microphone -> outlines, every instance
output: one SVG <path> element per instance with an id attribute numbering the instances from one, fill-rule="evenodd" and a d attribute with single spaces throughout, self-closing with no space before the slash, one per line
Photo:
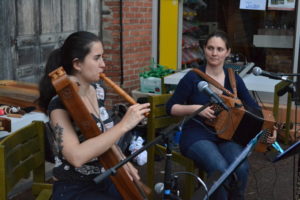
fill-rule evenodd
<path id="1" fill-rule="evenodd" d="M 290 82 L 292 81 L 288 79 L 287 76 L 279 76 L 279 75 L 275 73 L 269 72 L 263 70 L 259 67 L 254 67 L 252 71 L 252 73 L 256 76 L 261 76 L 259 75 L 263 76 L 273 79 L 278 80 L 282 80 Z"/>
<path id="2" fill-rule="evenodd" d="M 154 187 L 155 192 L 158 194 L 162 194 L 162 193 L 164 190 L 164 183 L 158 182 L 160 183 L 156 183 Z"/>
<path id="3" fill-rule="evenodd" d="M 156 183 L 154 187 L 154 189 L 157 194 L 161 194 L 165 192 L 164 189 L 165 189 L 164 187 L 164 183 L 160 182 L 158 183 Z M 175 200 L 181 200 L 181 198 L 175 194 L 171 193 L 173 192 L 168 193 L 167 191 L 168 198 L 166 199 Z"/>
<path id="4" fill-rule="evenodd" d="M 208 87 L 208 83 L 205 81 L 200 81 L 197 86 L 199 91 L 202 92 L 206 93 L 210 98 L 213 102 L 214 103 L 218 104 L 219 105 L 223 108 L 228 111 L 229 109 L 229 108 L 218 95 L 214 92 Z"/>

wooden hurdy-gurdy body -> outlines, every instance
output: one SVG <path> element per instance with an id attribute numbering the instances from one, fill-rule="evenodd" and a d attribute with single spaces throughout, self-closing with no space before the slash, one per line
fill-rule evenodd
<path id="1" fill-rule="evenodd" d="M 228 70 L 229 79 L 230 83 L 233 93 L 228 90 L 208 75 L 200 70 L 194 67 L 193 71 L 205 80 L 229 96 L 219 95 L 227 106 L 230 108 L 229 111 L 224 110 L 221 106 L 214 104 L 212 107 L 215 112 L 216 118 L 213 120 L 205 120 L 206 124 L 214 129 L 219 137 L 226 140 L 233 140 L 240 144 L 245 146 L 248 142 L 258 134 L 262 129 L 266 130 L 266 134 L 261 137 L 257 146 L 255 150 L 263 152 L 267 150 L 268 145 L 266 141 L 267 136 L 273 133 L 275 122 L 272 112 L 264 109 L 260 110 L 256 110 L 253 108 L 246 108 L 238 98 L 237 89 L 234 71 L 230 67 Z"/>
<path id="2" fill-rule="evenodd" d="M 267 110 L 263 109 L 262 111 L 258 110 L 251 110 L 245 108 L 240 100 L 225 96 L 221 94 L 221 97 L 226 105 L 230 108 L 228 112 L 217 105 L 213 105 L 213 108 L 217 117 L 213 120 L 205 120 L 206 124 L 214 128 L 218 136 L 219 137 L 226 140 L 233 140 L 240 144 L 244 146 L 253 138 L 263 129 L 267 129 L 267 134 L 261 138 L 257 146 L 256 150 L 261 151 L 266 151 L 267 144 L 265 140 L 267 135 L 273 133 L 275 122 L 272 111 Z"/>

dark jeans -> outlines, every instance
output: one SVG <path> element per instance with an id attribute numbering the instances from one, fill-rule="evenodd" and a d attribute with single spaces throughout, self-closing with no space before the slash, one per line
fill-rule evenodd
<path id="1" fill-rule="evenodd" d="M 198 166 L 206 171 L 209 177 L 215 172 L 224 173 L 228 167 L 238 156 L 244 148 L 236 143 L 230 141 L 214 142 L 207 140 L 199 140 L 190 147 L 187 152 L 186 156 L 190 158 L 195 161 Z M 225 182 L 229 184 L 224 184 L 214 193 L 210 199 L 222 200 L 231 199 L 238 200 L 244 199 L 244 194 L 247 183 L 249 169 L 249 165 L 246 159 L 235 171 L 235 178 L 231 177 Z"/>
<path id="2" fill-rule="evenodd" d="M 54 182 L 53 193 L 53 200 L 122 200 L 122 198 L 118 191 L 117 191 L 115 187 L 110 180 L 111 179 L 107 179 L 98 184 L 93 183 L 95 182 L 86 182 L 56 181 Z"/>

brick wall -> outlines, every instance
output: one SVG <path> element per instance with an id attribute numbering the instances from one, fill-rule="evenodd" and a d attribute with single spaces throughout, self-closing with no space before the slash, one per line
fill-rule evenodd
<path id="1" fill-rule="evenodd" d="M 123 74 L 122 76 L 121 61 L 121 57 L 120 53 L 121 49 L 120 41 L 121 37 L 120 32 L 121 28 L 120 23 L 120 0 L 104 0 L 103 5 L 103 10 L 111 11 L 109 15 L 103 15 L 103 40 L 105 55 L 106 69 L 105 73 L 110 78 L 128 93 L 131 95 L 131 91 L 139 88 L 139 74 L 145 66 L 149 66 L 151 61 L 152 25 L 152 0 L 122 0 L 122 25 L 123 29 L 122 33 L 123 39 L 122 45 L 123 69 Z M 109 88 L 108 90 L 107 105 L 110 108 L 114 103 L 125 102 L 119 96 Z"/>

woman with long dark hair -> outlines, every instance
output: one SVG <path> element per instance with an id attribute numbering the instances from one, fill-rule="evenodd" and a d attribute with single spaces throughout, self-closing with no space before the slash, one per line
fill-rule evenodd
<path id="1" fill-rule="evenodd" d="M 105 64 L 103 60 L 103 48 L 102 44 L 97 36 L 89 32 L 80 31 L 72 34 L 67 38 L 61 48 L 54 50 L 49 56 L 46 66 L 45 73 L 41 80 L 39 85 L 40 93 L 39 104 L 42 109 L 48 114 L 53 131 L 54 144 L 52 144 L 55 158 L 55 165 L 53 171 L 54 180 L 53 197 L 54 200 L 71 200 L 80 199 L 84 200 L 103 199 L 122 199 L 119 193 L 115 188 L 109 178 L 98 184 L 93 183 L 93 179 L 104 171 L 103 170 L 97 158 L 111 147 L 126 133 L 136 126 L 140 121 L 144 119 L 144 114 L 150 111 L 148 103 L 144 104 L 137 104 L 130 106 L 128 110 L 120 122 L 115 125 L 104 106 L 105 92 L 102 84 L 99 80 L 99 73 L 103 72 L 105 68 Z M 90 139 L 84 139 L 82 134 L 78 130 L 61 100 L 55 91 L 48 74 L 61 66 L 62 66 L 71 80 L 77 83 L 79 87 L 78 93 L 84 104 L 94 119 L 102 133 L 102 134 Z M 139 179 L 137 170 L 129 163 L 125 169 L 129 177 Z"/>

